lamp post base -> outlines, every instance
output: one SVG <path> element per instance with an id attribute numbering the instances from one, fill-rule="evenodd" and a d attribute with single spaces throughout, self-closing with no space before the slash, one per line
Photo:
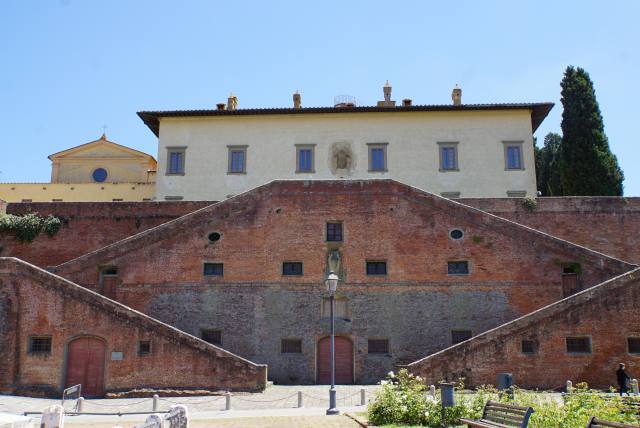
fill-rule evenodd
<path id="1" fill-rule="evenodd" d="M 329 392 L 329 396 L 330 400 L 329 407 L 326 412 L 326 415 L 339 415 L 340 411 L 336 408 L 336 391 L 334 387 L 331 387 Z"/>

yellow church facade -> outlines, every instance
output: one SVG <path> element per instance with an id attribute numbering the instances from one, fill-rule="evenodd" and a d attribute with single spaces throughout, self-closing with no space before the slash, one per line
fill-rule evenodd
<path id="1" fill-rule="evenodd" d="M 0 199 L 9 202 L 39 202 L 120 201 L 149 201 L 155 199 L 155 184 L 157 163 L 153 156 L 112 142 L 103 134 L 100 139 L 53 154 L 48 157 L 52 162 L 51 183 L 0 183 Z"/>

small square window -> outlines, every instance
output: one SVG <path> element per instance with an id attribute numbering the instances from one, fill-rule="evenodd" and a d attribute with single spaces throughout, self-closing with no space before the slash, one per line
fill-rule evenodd
<path id="1" fill-rule="evenodd" d="M 302 339 L 281 339 L 281 353 L 302 353 Z"/>
<path id="2" fill-rule="evenodd" d="M 204 263 L 204 276 L 223 276 L 223 263 Z"/>
<path id="3" fill-rule="evenodd" d="M 29 339 L 29 354 L 37 354 L 41 355 L 46 354 L 50 354 L 52 350 L 52 338 L 49 336 L 30 336 Z"/>
<path id="4" fill-rule="evenodd" d="M 566 337 L 566 349 L 567 353 L 586 354 L 591 354 L 591 337 Z"/>
<path id="5" fill-rule="evenodd" d="M 387 265 L 385 261 L 367 261 L 366 264 L 366 274 L 369 275 L 387 275 Z"/>
<path id="6" fill-rule="evenodd" d="M 246 173 L 246 160 L 247 146 L 228 146 L 229 151 L 228 172 L 230 174 L 242 174 Z"/>
<path id="7" fill-rule="evenodd" d="M 211 344 L 217 345 L 221 345 L 222 344 L 221 333 L 222 335 L 221 330 L 215 329 L 202 329 L 201 332 L 201 338 L 205 341 Z"/>
<path id="8" fill-rule="evenodd" d="M 471 338 L 472 336 L 472 331 L 470 330 L 452 330 L 451 332 L 452 344 L 456 344 L 462 342 Z"/>
<path id="9" fill-rule="evenodd" d="M 166 175 L 180 175 L 184 174 L 185 170 L 185 161 L 186 147 L 167 147 L 167 166 Z"/>
<path id="10" fill-rule="evenodd" d="M 437 143 L 441 146 L 439 147 L 440 167 L 440 171 L 458 171 L 458 166 L 457 143 Z"/>
<path id="11" fill-rule="evenodd" d="M 297 159 L 296 168 L 296 173 L 309 173 L 314 172 L 314 145 L 297 145 L 296 148 Z"/>
<path id="12" fill-rule="evenodd" d="M 368 354 L 389 354 L 389 343 L 388 339 L 368 339 Z"/>
<path id="13" fill-rule="evenodd" d="M 326 240 L 332 242 L 343 242 L 343 232 L 342 223 L 338 222 L 328 222 L 326 226 Z"/>
<path id="14" fill-rule="evenodd" d="M 469 266 L 468 261 L 449 261 L 447 267 L 448 275 L 469 275 Z"/>
<path id="15" fill-rule="evenodd" d="M 284 261 L 283 266 L 282 274 L 286 276 L 299 276 L 303 275 L 303 263 L 301 262 L 285 262 Z"/>
<path id="16" fill-rule="evenodd" d="M 138 355 L 141 356 L 146 356 L 151 354 L 151 342 L 148 340 L 138 341 Z"/>
<path id="17" fill-rule="evenodd" d="M 627 337 L 628 347 L 628 353 L 633 354 L 640 354 L 640 337 L 629 337 L 628 339 Z"/>
<path id="18" fill-rule="evenodd" d="M 369 172 L 382 172 L 387 171 L 387 144 L 369 144 Z"/>
<path id="19" fill-rule="evenodd" d="M 111 276 L 109 277 L 117 276 L 118 274 L 118 268 L 114 266 L 107 266 L 109 267 L 104 267 L 101 272 L 103 276 Z"/>
<path id="20" fill-rule="evenodd" d="M 534 354 L 536 351 L 536 345 L 534 341 L 532 340 L 526 340 L 526 339 L 521 341 L 521 352 L 524 354 Z"/>

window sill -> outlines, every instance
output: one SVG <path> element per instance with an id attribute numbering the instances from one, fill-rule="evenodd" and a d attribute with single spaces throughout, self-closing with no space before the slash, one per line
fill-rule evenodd
<path id="1" fill-rule="evenodd" d="M 244 172 L 227 172 L 227 175 L 245 175 L 248 173 Z"/>
<path id="2" fill-rule="evenodd" d="M 181 173 L 165 173 L 165 176 L 183 176 L 186 174 L 183 172 Z"/>
<path id="3" fill-rule="evenodd" d="M 368 358 L 369 357 L 382 358 L 391 358 L 393 354 L 389 353 L 367 353 Z"/>
<path id="4" fill-rule="evenodd" d="M 453 169 L 439 169 L 439 172 L 457 172 L 461 171 L 457 168 Z"/>
<path id="5" fill-rule="evenodd" d="M 366 274 L 367 277 L 374 277 L 383 278 L 388 276 L 388 274 Z"/>
<path id="6" fill-rule="evenodd" d="M 470 276 L 470 274 L 468 273 L 447 273 L 447 276 L 459 277 L 462 276 Z"/>
<path id="7" fill-rule="evenodd" d="M 371 173 L 385 173 L 389 171 L 387 169 L 379 170 L 375 170 L 369 169 L 368 172 Z"/>
<path id="8" fill-rule="evenodd" d="M 505 168 L 505 171 L 523 171 L 526 169 L 524 168 Z"/>
<path id="9" fill-rule="evenodd" d="M 313 174 L 317 172 L 315 170 L 303 171 L 296 170 L 295 173 L 298 174 Z"/>

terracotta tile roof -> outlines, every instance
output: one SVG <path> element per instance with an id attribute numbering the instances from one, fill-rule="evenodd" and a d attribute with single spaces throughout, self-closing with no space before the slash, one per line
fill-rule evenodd
<path id="1" fill-rule="evenodd" d="M 219 116 L 268 115 L 284 114 L 288 115 L 311 114 L 346 113 L 361 113 L 380 112 L 389 113 L 443 111 L 475 111 L 508 110 L 530 110 L 533 132 L 537 129 L 554 105 L 554 103 L 546 102 L 544 103 L 510 103 L 447 105 L 422 105 L 387 107 L 368 106 L 356 107 L 314 107 L 297 109 L 293 108 L 262 108 L 227 110 L 208 109 L 194 110 L 154 111 L 141 111 L 137 114 L 156 136 L 159 136 L 159 119 L 165 117 L 196 117 Z"/>

